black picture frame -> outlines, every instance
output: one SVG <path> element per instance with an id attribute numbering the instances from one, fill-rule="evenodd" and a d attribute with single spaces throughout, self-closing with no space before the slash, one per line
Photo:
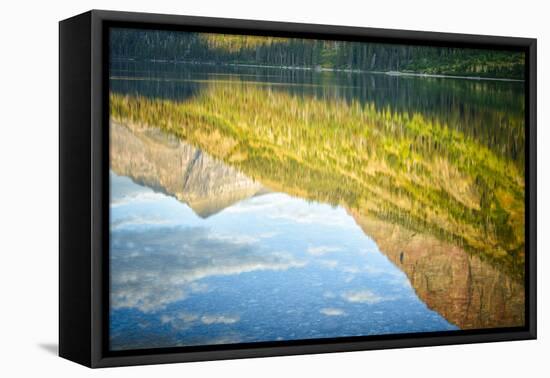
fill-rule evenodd
<path id="1" fill-rule="evenodd" d="M 92 10 L 59 23 L 59 301 L 59 356 L 90 367 L 102 367 L 288 355 L 504 341 L 536 339 L 536 331 L 536 56 L 536 39 L 335 26 L 152 14 Z M 115 26 L 297 37 L 456 47 L 471 47 L 522 51 L 526 53 L 525 101 L 526 131 L 526 304 L 526 327 L 514 328 L 355 337 L 331 339 L 273 342 L 195 347 L 168 348 L 133 351 L 110 352 L 108 346 L 108 290 L 109 216 L 108 99 L 108 54 L 107 33 L 110 26 Z"/>

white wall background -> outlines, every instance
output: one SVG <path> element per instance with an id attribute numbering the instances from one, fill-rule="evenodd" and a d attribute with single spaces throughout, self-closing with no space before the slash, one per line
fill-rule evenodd
<path id="1" fill-rule="evenodd" d="M 278 0 L 264 1 L 226 0 L 165 1 L 159 0 L 66 1 L 3 1 L 1 6 L 0 61 L 0 335 L 0 375 L 4 377 L 35 376 L 79 377 L 84 376 L 127 377 L 157 376 L 168 377 L 294 377 L 298 376 L 319 377 L 347 376 L 497 377 L 542 376 L 549 373 L 550 332 L 545 317 L 549 314 L 547 295 L 549 270 L 547 254 L 550 244 L 548 229 L 550 205 L 544 194 L 549 192 L 550 137 L 547 112 L 549 80 L 550 23 L 544 1 L 523 0 L 486 2 L 475 0 L 452 1 L 447 4 L 440 0 L 319 1 Z M 451 32 L 538 37 L 538 107 L 538 152 L 539 312 L 539 341 L 532 341 L 318 355 L 95 370 L 86 369 L 56 356 L 57 332 L 58 162 L 58 21 L 93 8 L 285 21 Z"/>

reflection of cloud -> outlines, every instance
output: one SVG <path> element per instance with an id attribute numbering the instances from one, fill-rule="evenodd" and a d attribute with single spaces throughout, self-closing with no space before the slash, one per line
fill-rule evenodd
<path id="1" fill-rule="evenodd" d="M 307 253 L 311 254 L 312 255 L 323 255 L 327 253 L 333 252 L 337 252 L 342 250 L 341 248 L 332 246 L 321 246 L 311 247 L 311 246 L 307 248 Z"/>
<path id="2" fill-rule="evenodd" d="M 197 282 L 192 282 L 189 286 L 191 292 L 196 293 L 203 293 L 208 291 L 208 285 L 203 283 Z"/>
<path id="3" fill-rule="evenodd" d="M 377 303 L 387 299 L 379 296 L 369 290 L 365 289 L 365 290 L 347 292 L 342 295 L 344 299 L 350 302 L 355 303 Z"/>
<path id="4" fill-rule="evenodd" d="M 380 267 L 370 266 L 368 265 L 363 267 L 363 271 L 368 274 L 374 276 L 385 275 L 389 274 L 393 274 L 393 272 L 388 273 L 387 269 L 385 269 Z M 398 274 L 400 273 L 402 272 L 398 272 Z"/>
<path id="5" fill-rule="evenodd" d="M 121 206 L 131 203 L 140 203 L 157 201 L 166 198 L 165 194 L 154 192 L 152 189 L 135 184 L 129 177 L 119 176 L 111 172 L 110 177 L 110 197 L 110 204 L 111 208 L 115 208 Z"/>
<path id="6" fill-rule="evenodd" d="M 356 277 L 353 275 L 349 275 L 344 278 L 344 282 L 348 283 L 352 281 L 354 281 L 352 280 Z"/>
<path id="7" fill-rule="evenodd" d="M 260 213 L 270 219 L 281 220 L 301 224 L 308 224 L 324 226 L 351 227 L 356 227 L 356 225 L 347 213 L 340 207 L 334 208 L 329 205 L 319 204 L 312 204 L 303 199 L 293 197 L 283 193 L 271 193 L 245 200 L 229 208 L 223 210 L 224 213 Z"/>
<path id="8" fill-rule="evenodd" d="M 183 330 L 188 329 L 194 325 L 199 318 L 199 316 L 191 313 L 181 312 L 181 313 L 170 315 L 162 315 L 160 318 L 161 323 L 166 324 L 170 324 L 174 328 L 179 330 Z"/>
<path id="9" fill-rule="evenodd" d="M 114 230 L 120 228 L 136 226 L 148 226 L 165 225 L 171 223 L 165 219 L 161 219 L 160 217 L 151 217 L 133 216 L 127 218 L 111 221 L 110 226 L 111 230 Z"/>
<path id="10" fill-rule="evenodd" d="M 356 274 L 360 272 L 360 269 L 356 267 L 348 266 L 344 266 L 346 267 L 342 267 L 342 271 L 347 273 Z"/>
<path id="11" fill-rule="evenodd" d="M 262 239 L 266 239 L 271 238 L 278 235 L 280 233 L 274 232 L 265 232 L 257 235 L 258 238 Z"/>
<path id="12" fill-rule="evenodd" d="M 242 201 L 230 207 L 223 210 L 224 213 L 253 213 L 269 211 L 274 211 L 272 209 L 283 208 L 294 200 L 293 198 L 287 195 L 280 193 L 273 193 L 251 198 Z"/>
<path id="13" fill-rule="evenodd" d="M 344 216 L 338 216 L 336 210 L 332 212 L 308 211 L 309 209 L 305 208 L 303 209 L 296 209 L 296 211 L 289 211 L 285 213 L 276 213 L 267 215 L 269 218 L 279 220 L 284 220 L 300 224 L 311 224 L 325 226 L 348 227 L 350 226 L 349 219 L 346 218 L 345 214 L 341 214 Z"/>
<path id="14" fill-rule="evenodd" d="M 216 240 L 234 243 L 241 244 L 248 244 L 257 243 L 262 241 L 262 239 L 267 239 L 277 235 L 277 232 L 268 232 L 264 233 L 259 233 L 254 235 L 238 234 L 230 234 L 232 235 L 220 234 L 221 233 L 209 235 L 209 238 Z"/>
<path id="15" fill-rule="evenodd" d="M 213 324 L 233 324 L 239 321 L 241 319 L 237 316 L 217 315 L 205 315 L 201 317 L 201 322 L 208 325 Z"/>
<path id="16" fill-rule="evenodd" d="M 259 242 L 261 240 L 257 237 L 256 237 L 248 235 L 229 235 L 217 234 L 213 234 L 208 236 L 210 239 L 219 241 L 232 243 L 239 244 L 250 244 Z"/>
<path id="17" fill-rule="evenodd" d="M 337 267 L 338 265 L 338 261 L 336 260 L 319 260 L 319 263 L 325 267 L 330 268 L 328 269 L 333 269 Z"/>
<path id="18" fill-rule="evenodd" d="M 111 208 L 114 208 L 126 205 L 132 203 L 132 204 L 136 203 L 155 202 L 166 198 L 164 194 L 158 193 L 152 192 L 135 193 L 129 194 L 123 197 L 117 198 L 112 198 L 110 204 Z"/>
<path id="19" fill-rule="evenodd" d="M 345 315 L 345 313 L 342 309 L 334 308 L 324 308 L 320 310 L 320 313 L 327 316 L 340 316 Z"/>
<path id="20" fill-rule="evenodd" d="M 219 314 L 217 315 L 206 314 L 202 316 L 193 313 L 183 312 L 172 314 L 163 314 L 160 318 L 161 323 L 165 324 L 169 324 L 174 328 L 178 330 L 185 330 L 197 325 L 200 323 L 207 325 L 218 324 L 234 324 L 240 320 L 240 316 L 235 316 Z"/>
<path id="21" fill-rule="evenodd" d="M 233 334 L 221 336 L 220 337 L 212 338 L 207 339 L 205 342 L 201 342 L 197 343 L 197 345 L 204 344 L 206 343 L 210 345 L 216 345 L 233 344 L 242 342 L 242 340 L 239 334 L 233 333 Z"/>
<path id="22" fill-rule="evenodd" d="M 116 230 L 111 234 L 111 308 L 136 308 L 144 312 L 153 312 L 161 309 L 174 302 L 184 299 L 193 292 L 205 290 L 205 286 L 197 285 L 199 280 L 214 276 L 236 275 L 248 272 L 265 270 L 278 271 L 304 266 L 306 264 L 282 252 L 267 252 L 258 246 L 211 238 L 204 228 L 181 228 L 161 227 L 139 232 L 128 229 Z"/>

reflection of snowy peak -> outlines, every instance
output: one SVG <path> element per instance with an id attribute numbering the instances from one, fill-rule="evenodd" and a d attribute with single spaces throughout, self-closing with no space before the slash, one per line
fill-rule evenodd
<path id="1" fill-rule="evenodd" d="M 232 167 L 228 166 L 189 144 L 172 137 L 158 130 L 144 129 L 135 128 L 131 129 L 121 124 L 111 121 L 110 130 L 110 149 L 111 169 L 117 174 L 127 176 L 139 183 L 173 196 L 179 200 L 186 203 L 201 217 L 206 218 L 241 200 L 266 192 L 265 188 L 259 183 L 252 180 Z"/>

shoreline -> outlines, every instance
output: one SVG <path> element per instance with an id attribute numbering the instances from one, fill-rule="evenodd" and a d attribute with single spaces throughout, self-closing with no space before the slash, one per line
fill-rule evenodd
<path id="1" fill-rule="evenodd" d="M 287 66 L 265 65 L 258 64 L 236 63 L 203 62 L 195 61 L 183 61 L 160 59 L 152 59 L 138 60 L 131 58 L 113 58 L 117 62 L 137 62 L 154 63 L 192 65 L 222 66 L 269 69 L 303 71 L 308 71 L 321 73 L 326 72 L 361 74 L 374 74 L 392 76 L 397 76 L 427 78 L 454 79 L 460 79 L 482 81 L 522 82 L 526 82 L 524 79 L 504 78 L 500 78 L 477 76 L 452 75 L 444 74 L 433 74 L 413 72 L 391 71 L 376 71 L 355 69 L 335 68 L 300 66 Z"/>
<path id="2" fill-rule="evenodd" d="M 484 80 L 495 81 L 518 82 L 525 82 L 521 79 L 503 78 L 497 78 L 477 76 L 450 75 L 442 74 L 412 73 L 414 72 L 388 71 L 386 72 L 376 72 L 378 73 L 385 74 L 389 76 L 410 76 L 415 77 L 438 78 L 463 79 L 472 80 Z"/>

